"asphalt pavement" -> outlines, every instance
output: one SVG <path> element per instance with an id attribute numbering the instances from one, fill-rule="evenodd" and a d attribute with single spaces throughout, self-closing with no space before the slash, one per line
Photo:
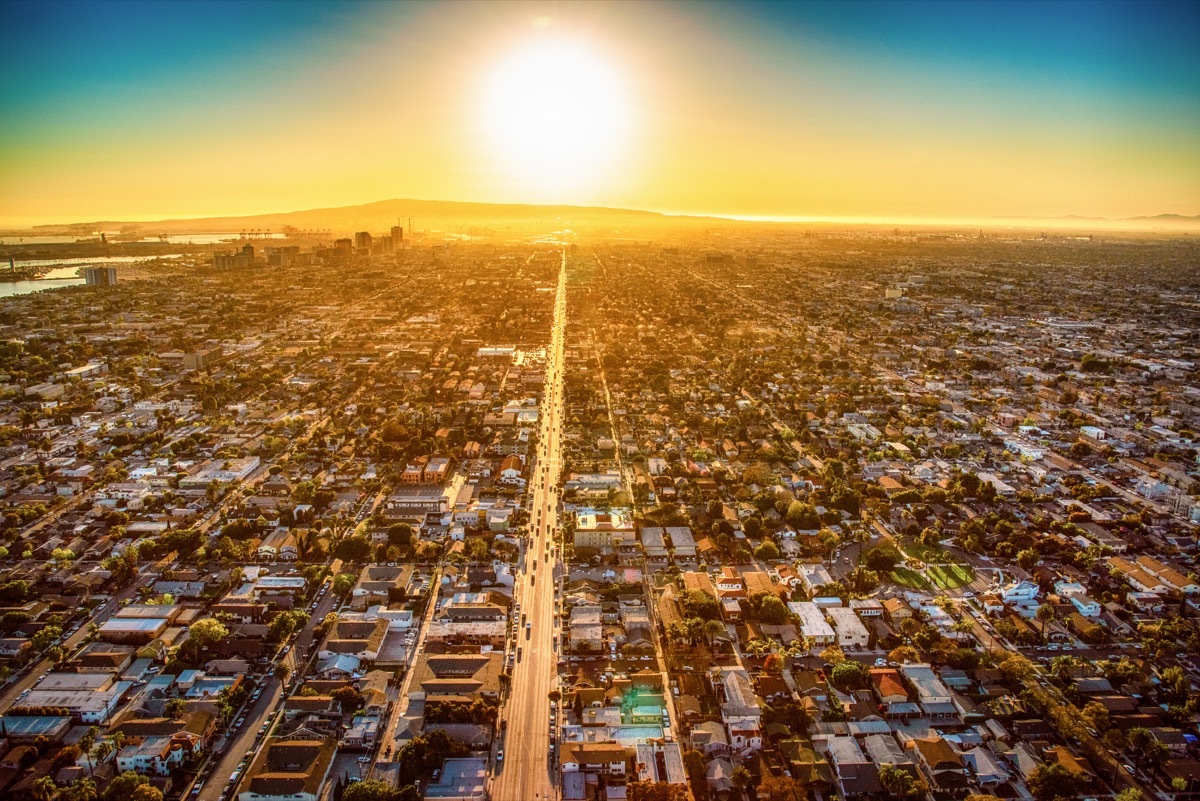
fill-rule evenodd
<path id="1" fill-rule="evenodd" d="M 508 699 L 502 713 L 507 731 L 497 740 L 493 753 L 493 778 L 489 797 L 494 801 L 536 801 L 558 796 L 557 765 L 553 757 L 555 738 L 551 728 L 549 692 L 557 687 L 557 664 L 554 590 L 559 561 L 554 556 L 554 534 L 557 524 L 557 498 L 555 489 L 561 462 L 561 442 L 566 279 L 564 254 L 556 300 L 554 325 L 548 359 L 547 384 L 543 406 L 542 427 L 532 481 L 529 542 L 522 554 L 516 592 L 529 627 L 519 626 L 515 639 L 521 657 L 515 661 Z"/>

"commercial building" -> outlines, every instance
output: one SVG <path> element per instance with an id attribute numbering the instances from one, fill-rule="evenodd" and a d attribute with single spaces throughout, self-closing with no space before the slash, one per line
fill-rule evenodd
<path id="1" fill-rule="evenodd" d="M 869 633 L 858 616 L 855 610 L 847 607 L 833 607 L 826 610 L 826 614 L 832 622 L 837 636 L 838 645 L 843 649 L 852 648 L 867 648 L 869 641 Z"/>
<path id="2" fill-rule="evenodd" d="M 817 646 L 831 645 L 836 641 L 835 632 L 822 613 L 821 609 L 811 602 L 789 602 L 788 606 L 791 612 L 799 619 L 801 636 L 809 639 Z"/>

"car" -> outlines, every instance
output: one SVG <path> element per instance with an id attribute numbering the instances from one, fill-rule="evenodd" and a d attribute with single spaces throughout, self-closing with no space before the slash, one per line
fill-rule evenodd
<path id="1" fill-rule="evenodd" d="M 439 768 L 433 770 L 432 776 L 432 780 L 435 782 L 439 780 L 441 775 L 441 769 Z"/>
<path id="2" fill-rule="evenodd" d="M 502 749 L 497 752 L 496 761 L 498 762 L 502 762 L 504 758 L 504 752 Z"/>
<path id="3" fill-rule="evenodd" d="M 357 762 L 361 764 L 366 764 L 370 762 L 370 757 L 364 755 L 357 758 Z"/>

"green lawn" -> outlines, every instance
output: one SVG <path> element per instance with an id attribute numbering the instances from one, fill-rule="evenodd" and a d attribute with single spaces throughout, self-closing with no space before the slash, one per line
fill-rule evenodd
<path id="1" fill-rule="evenodd" d="M 900 546 L 901 550 L 908 556 L 926 562 L 937 562 L 942 561 L 947 558 L 946 551 L 939 546 L 927 546 L 915 541 L 906 538 L 901 541 Z"/>
<path id="2" fill-rule="evenodd" d="M 943 589 L 955 589 L 971 583 L 975 577 L 974 569 L 969 565 L 953 564 L 951 565 L 933 565 L 928 568 L 928 572 L 934 582 Z"/>
<path id="3" fill-rule="evenodd" d="M 889 575 L 892 582 L 896 584 L 914 589 L 931 589 L 928 581 L 920 574 L 910 568 L 902 567 L 896 567 Z"/>

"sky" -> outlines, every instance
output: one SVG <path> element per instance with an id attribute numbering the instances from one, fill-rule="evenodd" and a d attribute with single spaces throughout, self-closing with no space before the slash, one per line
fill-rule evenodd
<path id="1" fill-rule="evenodd" d="M 1200 212 L 1200 3 L 1106 2 L 901 3 L 273 2 L 77 2 L 0 3 L 0 224 L 12 226 L 45 222 L 153 219 L 276 212 L 398 198 L 595 205 L 749 217 L 919 220 L 1072 215 L 1111 217 Z"/>

